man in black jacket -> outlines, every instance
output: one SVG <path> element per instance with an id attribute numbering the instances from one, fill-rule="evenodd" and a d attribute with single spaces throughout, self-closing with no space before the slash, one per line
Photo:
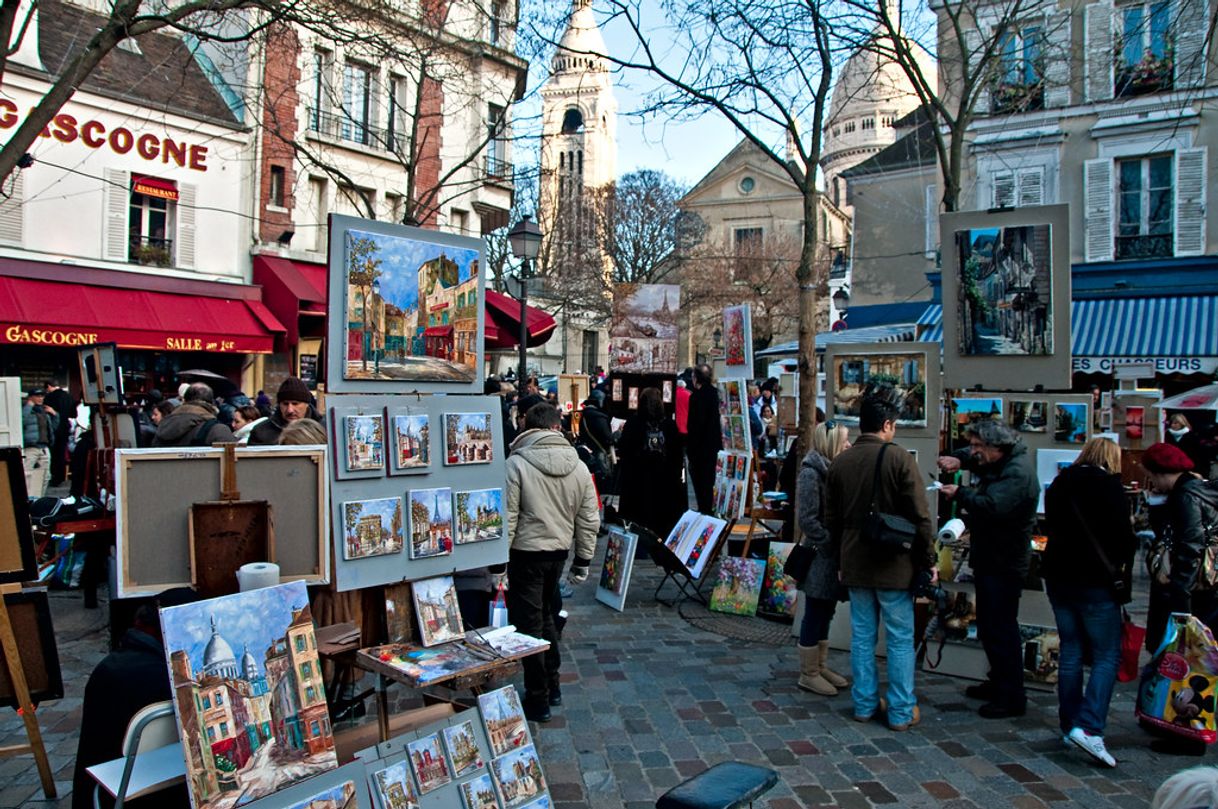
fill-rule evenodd
<path id="1" fill-rule="evenodd" d="M 204 383 L 193 383 L 185 391 L 183 404 L 161 420 L 151 444 L 155 447 L 177 447 L 200 446 L 208 447 L 215 443 L 235 441 L 231 428 L 219 422 L 219 414 L 212 389 Z"/>
<path id="2" fill-rule="evenodd" d="M 287 377 L 277 391 L 275 412 L 251 432 L 249 445 L 278 445 L 281 432 L 291 422 L 306 418 L 314 420 L 325 427 L 324 419 L 313 406 L 313 395 L 303 381 L 295 377 Z"/>
<path id="3" fill-rule="evenodd" d="M 695 369 L 693 377 L 694 388 L 690 398 L 688 420 L 688 434 L 686 452 L 690 475 L 699 511 L 705 514 L 713 514 L 713 491 L 717 454 L 722 448 L 722 434 L 720 422 L 718 391 L 713 382 L 712 371 L 709 365 L 703 364 Z"/>
<path id="4" fill-rule="evenodd" d="M 1022 643 L 1018 620 L 1019 602 L 1030 559 L 1030 543 L 1035 526 L 1039 484 L 1030 454 L 1015 430 L 1001 421 L 983 420 L 967 428 L 969 447 L 953 456 L 939 457 L 939 467 L 949 473 L 965 467 L 977 477 L 977 484 L 969 489 L 946 484 L 940 491 L 963 509 L 963 518 L 970 531 L 969 563 L 974 573 L 978 633 L 990 667 L 987 681 L 967 688 L 967 696 L 986 700 L 978 712 L 984 718 L 1020 717 L 1027 711 L 1023 679 Z"/>
<path id="5" fill-rule="evenodd" d="M 51 448 L 50 476 L 49 485 L 53 487 L 61 485 L 66 480 L 70 421 L 75 418 L 76 404 L 71 394 L 59 384 L 59 380 L 51 379 L 46 385 L 45 404 L 53 409 L 59 416 L 58 423 L 54 433 L 54 439 Z"/>

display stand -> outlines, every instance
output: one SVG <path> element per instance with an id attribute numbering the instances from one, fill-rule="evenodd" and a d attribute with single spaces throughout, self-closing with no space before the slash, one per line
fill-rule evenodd
<path id="1" fill-rule="evenodd" d="M 44 794 L 47 799 L 56 799 L 57 793 L 46 750 L 31 699 L 25 674 L 4 596 L 13 593 L 20 592 L 20 584 L 0 584 L 0 645 L 8 674 L 18 702 L 18 712 L 21 716 L 29 743 L 0 747 L 0 757 L 30 753 L 34 756 Z"/>

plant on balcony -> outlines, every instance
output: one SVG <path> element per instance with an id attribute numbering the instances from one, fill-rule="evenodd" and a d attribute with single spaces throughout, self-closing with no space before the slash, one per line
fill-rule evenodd
<path id="1" fill-rule="evenodd" d="M 171 255 L 168 247 L 151 244 L 140 244 L 133 247 L 131 255 L 133 262 L 147 266 L 170 267 L 171 263 Z"/>
<path id="2" fill-rule="evenodd" d="M 995 85 L 992 91 L 992 104 L 994 112 L 1019 112 L 1043 108 L 1044 97 L 1044 83 L 1040 80 L 1028 83 L 1020 82 L 1000 82 Z"/>
<path id="3" fill-rule="evenodd" d="M 1116 50 L 1116 84 L 1119 92 L 1134 94 L 1146 93 L 1171 88 L 1174 71 L 1174 50 L 1169 47 L 1162 56 L 1158 56 L 1147 50 L 1138 62 L 1130 64 L 1125 61 L 1122 55 L 1124 51 L 1119 40 Z"/>

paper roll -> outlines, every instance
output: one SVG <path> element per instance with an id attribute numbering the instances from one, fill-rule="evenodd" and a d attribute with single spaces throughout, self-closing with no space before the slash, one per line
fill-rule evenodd
<path id="1" fill-rule="evenodd" d="M 943 544 L 954 544 L 958 542 L 966 527 L 960 518 L 953 518 L 947 522 L 939 532 L 939 541 Z"/>
<path id="2" fill-rule="evenodd" d="M 273 563 L 251 563 L 241 566 L 236 573 L 241 593 L 242 592 L 278 585 L 280 581 L 280 569 L 278 565 Z"/>

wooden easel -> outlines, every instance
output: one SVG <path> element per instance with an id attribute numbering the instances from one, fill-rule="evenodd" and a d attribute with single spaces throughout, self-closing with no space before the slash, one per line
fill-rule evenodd
<path id="1" fill-rule="evenodd" d="M 20 592 L 20 584 L 5 584 L 0 586 L 0 647 L 18 705 L 18 712 L 23 720 L 28 740 L 27 744 L 0 747 L 0 757 L 32 753 L 35 759 L 45 797 L 54 800 L 57 794 L 47 754 L 30 695 L 16 640 L 4 598 L 8 594 Z"/>

